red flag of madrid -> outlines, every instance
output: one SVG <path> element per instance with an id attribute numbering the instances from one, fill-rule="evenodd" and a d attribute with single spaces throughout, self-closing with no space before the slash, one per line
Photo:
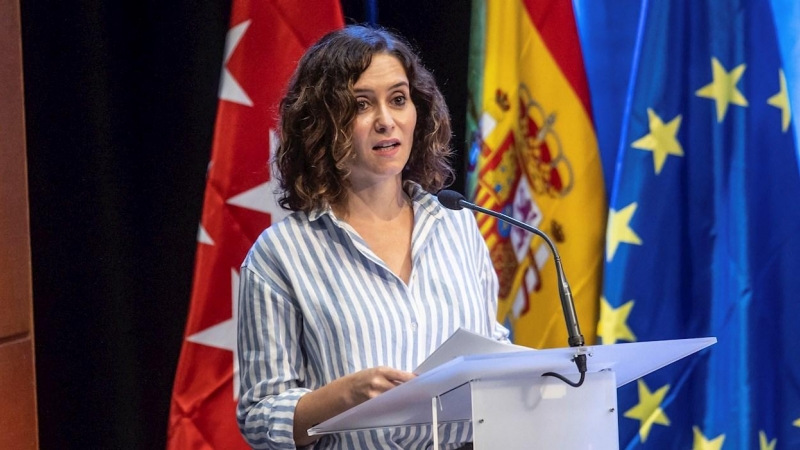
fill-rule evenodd
<path id="1" fill-rule="evenodd" d="M 239 267 L 247 251 L 262 230 L 285 215 L 277 204 L 273 193 L 276 186 L 267 162 L 273 148 L 278 104 L 286 84 L 303 52 L 325 33 L 344 24 L 338 0 L 307 2 L 292 0 L 233 0 L 230 29 L 226 41 L 215 133 L 200 227 L 191 302 L 180 359 L 174 384 L 169 422 L 167 448 L 172 449 L 224 449 L 247 448 L 238 430 L 235 413 L 239 385 L 236 349 L 236 319 Z"/>

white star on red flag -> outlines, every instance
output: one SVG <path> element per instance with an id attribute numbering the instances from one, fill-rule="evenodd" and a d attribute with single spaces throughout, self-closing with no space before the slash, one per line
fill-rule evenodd
<path id="1" fill-rule="evenodd" d="M 230 29 L 227 35 L 226 40 L 224 60 L 219 96 L 220 99 L 248 106 L 253 106 L 253 102 L 228 69 L 227 64 L 250 24 L 252 20 L 247 20 Z"/>
<path id="2" fill-rule="evenodd" d="M 200 243 L 214 246 L 214 242 L 213 240 L 205 228 L 204 228 L 201 223 L 198 230 L 197 241 Z"/>
<path id="3" fill-rule="evenodd" d="M 269 181 L 258 185 L 227 200 L 226 203 L 259 212 L 269 214 L 271 219 L 271 223 L 278 222 L 288 215 L 288 211 L 282 208 L 278 203 L 276 195 L 279 185 L 276 176 L 270 176 Z M 270 155 L 274 154 L 278 144 L 276 130 L 269 129 Z M 275 166 L 273 164 L 270 173 L 275 174 Z"/>
<path id="4" fill-rule="evenodd" d="M 233 314 L 231 318 L 217 324 L 199 332 L 187 337 L 187 341 L 224 350 L 231 351 L 233 355 L 233 398 L 238 400 L 239 384 L 238 374 L 239 370 L 238 357 L 238 351 L 236 339 L 236 331 L 238 314 L 239 282 L 239 276 L 236 270 L 231 269 L 231 301 Z"/>

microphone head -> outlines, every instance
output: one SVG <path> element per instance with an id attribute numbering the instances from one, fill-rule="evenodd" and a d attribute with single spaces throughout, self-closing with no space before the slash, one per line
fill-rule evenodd
<path id="1" fill-rule="evenodd" d="M 453 210 L 460 210 L 464 208 L 461 204 L 461 200 L 466 201 L 465 197 L 461 194 L 455 191 L 449 190 L 441 190 L 437 195 L 439 202 L 446 208 Z"/>

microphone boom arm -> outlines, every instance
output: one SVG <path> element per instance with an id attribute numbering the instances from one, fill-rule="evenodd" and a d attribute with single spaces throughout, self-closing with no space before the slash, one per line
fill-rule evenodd
<path id="1" fill-rule="evenodd" d="M 563 313 L 567 328 L 568 336 L 568 343 L 570 347 L 580 347 L 585 345 L 585 340 L 580 330 L 571 291 L 564 272 L 560 256 L 552 240 L 543 232 L 536 228 L 514 218 L 474 204 L 467 201 L 460 197 L 457 202 L 459 206 L 486 214 L 494 217 L 502 221 L 508 222 L 540 237 L 546 242 L 550 249 L 553 256 L 557 273 L 557 278 L 559 285 L 559 294 Z"/>

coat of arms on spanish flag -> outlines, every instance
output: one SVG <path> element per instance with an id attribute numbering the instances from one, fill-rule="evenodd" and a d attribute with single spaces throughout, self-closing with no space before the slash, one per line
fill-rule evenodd
<path id="1" fill-rule="evenodd" d="M 470 58 L 470 105 L 468 114 L 469 166 L 467 193 L 478 204 L 513 216 L 548 233 L 558 247 L 576 304 L 580 324 L 587 343 L 594 342 L 601 286 L 607 206 L 601 163 L 591 112 L 588 88 L 572 5 L 569 1 L 513 0 L 507 1 L 475 0 L 473 4 Z M 553 258 L 545 242 L 521 230 L 513 229 L 489 216 L 479 216 L 478 220 L 500 278 L 499 321 L 511 326 L 514 342 L 539 348 L 567 347 L 567 334 L 558 294 Z"/>

